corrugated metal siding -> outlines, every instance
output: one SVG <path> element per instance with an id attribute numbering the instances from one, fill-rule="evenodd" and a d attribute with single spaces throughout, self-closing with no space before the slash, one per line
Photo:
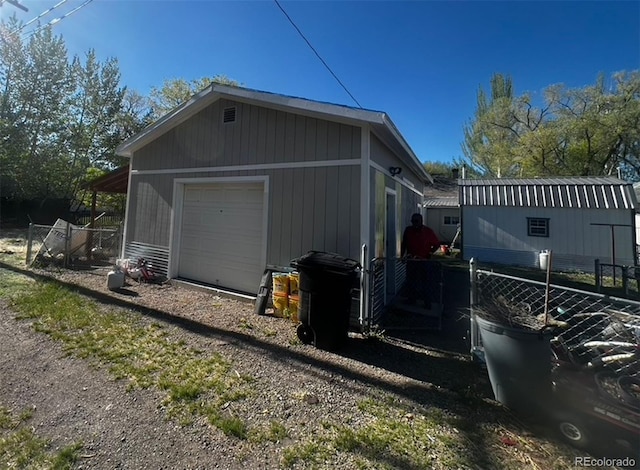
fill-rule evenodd
<path id="1" fill-rule="evenodd" d="M 338 123 L 297 115 L 233 101 L 221 100 L 214 103 L 135 153 L 131 163 L 134 170 L 143 170 L 221 166 L 231 166 L 248 164 L 281 163 L 300 161 L 322 161 L 361 158 L 361 128 Z M 232 106 L 237 108 L 236 123 L 222 123 L 223 109 Z"/>
<path id="2" fill-rule="evenodd" d="M 606 223 L 630 225 L 631 219 L 628 210 L 570 209 L 504 207 L 490 206 L 462 206 L 464 255 L 467 260 L 472 255 L 469 249 L 496 250 L 500 252 L 537 253 L 542 250 L 552 249 L 559 259 L 567 258 L 567 265 L 574 263 L 583 266 L 582 258 L 589 260 L 586 264 L 591 268 L 595 258 L 610 262 L 611 256 L 611 231 L 609 226 L 594 226 L 593 223 Z M 616 262 L 632 262 L 634 255 L 634 227 L 617 227 L 615 230 Z M 527 217 L 549 218 L 549 237 L 532 237 L 527 234 Z"/>
<path id="3" fill-rule="evenodd" d="M 500 206 L 523 207 L 543 207 L 613 209 L 635 209 L 637 204 L 632 185 L 613 178 L 561 178 L 557 179 L 533 179 L 459 180 L 460 198 L 460 204 L 468 206 Z"/>

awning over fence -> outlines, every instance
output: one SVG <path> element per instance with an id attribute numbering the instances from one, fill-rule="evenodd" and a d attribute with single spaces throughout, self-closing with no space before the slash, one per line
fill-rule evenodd
<path id="1" fill-rule="evenodd" d="M 87 183 L 84 187 L 92 191 L 91 210 L 91 221 L 89 225 L 92 229 L 94 226 L 94 222 L 96 218 L 96 203 L 97 193 L 100 192 L 125 194 L 127 193 L 128 185 L 129 165 L 126 165 L 110 172 Z"/>
<path id="2" fill-rule="evenodd" d="M 94 192 L 118 193 L 123 194 L 127 194 L 128 183 L 129 165 L 125 165 L 86 183 L 85 187 Z"/>

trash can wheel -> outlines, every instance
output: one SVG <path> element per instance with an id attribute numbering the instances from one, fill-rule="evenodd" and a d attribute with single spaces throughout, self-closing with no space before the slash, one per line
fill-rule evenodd
<path id="1" fill-rule="evenodd" d="M 309 326 L 304 324 L 300 324 L 297 328 L 297 335 L 300 340 L 303 344 L 310 344 L 313 340 L 313 330 Z"/>

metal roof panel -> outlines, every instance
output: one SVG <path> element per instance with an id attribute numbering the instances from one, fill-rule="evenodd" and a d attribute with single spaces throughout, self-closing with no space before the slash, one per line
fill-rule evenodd
<path id="1" fill-rule="evenodd" d="M 564 177 L 562 178 L 516 179 L 458 179 L 461 205 L 527 207 L 606 208 L 614 208 L 635 209 L 638 205 L 633 186 L 629 183 L 612 177 Z"/>

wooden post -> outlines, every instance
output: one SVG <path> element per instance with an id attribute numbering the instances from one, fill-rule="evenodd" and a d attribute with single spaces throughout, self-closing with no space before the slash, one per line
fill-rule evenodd
<path id="1" fill-rule="evenodd" d="M 91 217 L 89 225 L 89 231 L 87 235 L 87 240 L 85 248 L 85 252 L 87 260 L 92 260 L 93 236 L 93 230 L 95 226 L 96 211 L 97 191 L 93 190 L 92 194 L 91 209 Z"/>
<path id="2" fill-rule="evenodd" d="M 69 265 L 70 250 L 72 233 L 71 225 L 68 221 L 66 226 L 65 233 L 65 244 L 63 264 L 63 265 L 66 269 Z"/>
<path id="3" fill-rule="evenodd" d="M 26 265 L 29 266 L 31 262 L 32 251 L 33 235 L 33 223 L 29 224 L 28 234 L 27 247 L 26 260 Z"/>

